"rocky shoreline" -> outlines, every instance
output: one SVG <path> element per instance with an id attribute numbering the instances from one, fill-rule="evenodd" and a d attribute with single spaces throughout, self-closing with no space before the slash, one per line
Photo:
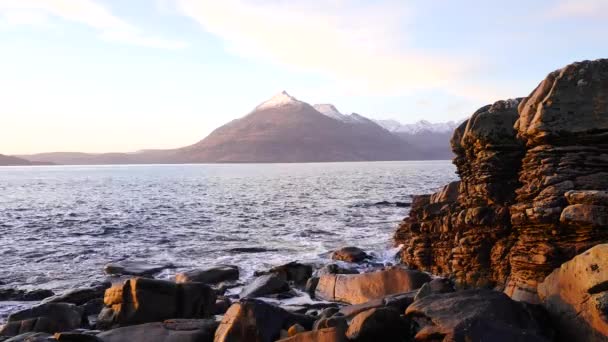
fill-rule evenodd
<path id="1" fill-rule="evenodd" d="M 365 251 L 349 246 L 333 252 L 331 263 L 319 267 L 294 261 L 255 274 L 253 280 L 241 284 L 241 269 L 227 264 L 180 272 L 171 280 L 154 279 L 154 275 L 168 267 L 127 262 L 109 264 L 104 268 L 109 280 L 57 295 L 42 291 L 26 292 L 16 290 L 0 293 L 0 300 L 42 300 L 39 305 L 12 313 L 0 331 L 0 341 L 102 341 L 107 342 L 252 341 L 608 341 L 608 144 L 608 59 L 574 63 L 550 74 L 528 97 L 501 101 L 481 108 L 455 131 L 451 142 L 460 181 L 449 184 L 435 194 L 414 196 L 410 213 L 395 232 L 395 243 L 402 246 L 398 265 L 377 264 Z"/>

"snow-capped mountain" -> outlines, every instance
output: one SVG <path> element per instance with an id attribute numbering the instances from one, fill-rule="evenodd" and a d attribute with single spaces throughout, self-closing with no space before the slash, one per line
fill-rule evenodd
<path id="1" fill-rule="evenodd" d="M 353 113 L 349 115 L 343 114 L 337 110 L 335 106 L 331 104 L 316 104 L 312 106 L 319 112 L 331 118 L 347 123 L 365 123 L 367 124 L 374 123 L 374 121 L 356 113 Z"/>
<path id="2" fill-rule="evenodd" d="M 401 124 L 400 122 L 390 119 L 392 120 L 375 120 L 379 125 L 392 132 L 400 133 L 417 134 L 426 132 L 439 133 L 453 132 L 460 123 L 455 121 L 451 121 L 440 123 L 432 123 L 425 120 L 421 120 L 415 123 L 411 124 Z"/>

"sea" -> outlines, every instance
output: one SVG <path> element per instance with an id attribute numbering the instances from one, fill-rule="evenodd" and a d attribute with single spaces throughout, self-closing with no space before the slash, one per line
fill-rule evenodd
<path id="1" fill-rule="evenodd" d="M 457 178 L 451 161 L 409 161 L 405 162 L 365 162 L 343 163 L 142 165 L 56 166 L 0 167 L 0 288 L 32 289 L 50 289 L 57 292 L 88 285 L 105 278 L 103 267 L 106 263 L 124 260 L 139 261 L 151 264 L 171 264 L 176 267 L 161 272 L 157 277 L 168 278 L 182 270 L 228 264 L 240 266 L 242 280 L 253 276 L 253 272 L 292 261 L 316 263 L 328 262 L 332 250 L 345 246 L 357 246 L 369 252 L 380 262 L 393 262 L 398 249 L 392 242 L 392 235 L 398 224 L 408 213 L 412 195 L 428 193 Z M 19 303 L 0 303 L 0 320 Z"/>

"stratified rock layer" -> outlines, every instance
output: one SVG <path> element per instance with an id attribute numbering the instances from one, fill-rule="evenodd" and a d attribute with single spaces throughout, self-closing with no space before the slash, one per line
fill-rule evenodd
<path id="1" fill-rule="evenodd" d="M 462 181 L 450 184 L 436 194 L 415 197 L 410 214 L 400 226 L 395 236 L 396 243 L 405 245 L 401 259 L 411 267 L 453 277 L 459 287 L 480 286 L 506 287 L 505 292 L 515 299 L 538 303 L 536 287 L 552 270 L 576 255 L 597 244 L 608 241 L 608 196 L 602 190 L 608 189 L 608 59 L 575 63 L 550 74 L 526 99 L 503 101 L 481 108 L 455 131 L 451 143 L 457 157 L 453 160 Z"/>

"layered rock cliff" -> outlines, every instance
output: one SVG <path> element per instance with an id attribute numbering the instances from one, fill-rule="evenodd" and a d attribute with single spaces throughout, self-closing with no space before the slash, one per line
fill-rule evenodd
<path id="1" fill-rule="evenodd" d="M 414 199 L 410 216 L 403 221 L 395 235 L 396 243 L 404 245 L 402 260 L 411 267 L 453 277 L 460 287 L 492 286 L 502 289 L 514 299 L 537 302 L 536 287 L 555 267 L 596 244 L 608 241 L 608 202 L 594 191 L 608 189 L 608 59 L 575 63 L 552 73 L 525 99 L 503 101 L 481 108 L 455 131 L 451 143 L 461 181 L 450 184 L 436 194 L 419 196 Z"/>

